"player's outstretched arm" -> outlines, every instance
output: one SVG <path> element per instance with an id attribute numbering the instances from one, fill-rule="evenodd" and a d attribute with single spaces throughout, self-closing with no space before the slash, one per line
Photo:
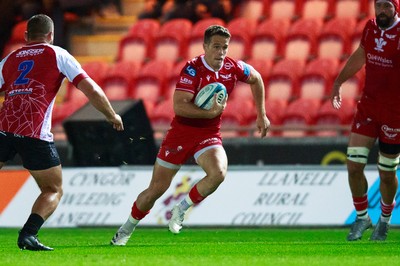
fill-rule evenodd
<path id="1" fill-rule="evenodd" d="M 101 88 L 99 87 L 97 83 L 90 78 L 86 78 L 79 82 L 78 87 L 86 96 L 89 100 L 92 105 L 99 111 L 104 114 L 108 122 L 110 122 L 115 130 L 120 131 L 124 130 L 123 122 L 120 116 L 116 114 L 110 103 L 108 99 Z"/>

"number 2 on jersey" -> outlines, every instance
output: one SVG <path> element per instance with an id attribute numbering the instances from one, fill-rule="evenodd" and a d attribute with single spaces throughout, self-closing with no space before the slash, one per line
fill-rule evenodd
<path id="1" fill-rule="evenodd" d="M 27 60 L 22 62 L 21 62 L 18 67 L 18 71 L 22 71 L 21 72 L 19 76 L 14 83 L 16 85 L 23 85 L 28 83 L 29 82 L 29 78 L 26 78 L 26 75 L 32 70 L 34 63 L 34 61 L 32 60 Z"/>

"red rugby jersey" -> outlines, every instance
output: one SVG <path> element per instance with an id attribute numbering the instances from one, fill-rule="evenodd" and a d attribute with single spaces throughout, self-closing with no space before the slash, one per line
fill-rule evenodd
<path id="1" fill-rule="evenodd" d="M 361 41 L 361 46 L 364 48 L 366 56 L 366 74 L 365 87 L 363 93 L 366 98 L 376 101 L 377 104 L 382 104 L 386 107 L 392 106 L 397 109 L 400 101 L 400 25 L 399 20 L 391 27 L 385 30 L 381 30 L 377 25 L 375 19 L 371 19 L 367 23 L 364 29 Z"/>
<path id="2" fill-rule="evenodd" d="M 47 141 L 53 141 L 53 136 L 50 131 L 51 125 L 52 110 L 56 96 L 62 82 L 65 77 L 76 86 L 81 80 L 88 77 L 86 73 L 78 62 L 67 51 L 60 47 L 43 43 L 36 43 L 27 45 L 12 52 L 0 62 L 0 91 L 5 91 L 5 98 L 2 109 L 0 111 L 0 130 Z"/>
<path id="3" fill-rule="evenodd" d="M 184 91 L 192 93 L 194 96 L 192 100 L 193 102 L 199 90 L 208 84 L 216 82 L 222 83 L 226 87 L 228 96 L 233 90 L 238 80 L 243 82 L 247 81 L 250 75 L 250 66 L 241 61 L 237 61 L 229 57 L 225 57 L 222 67 L 219 71 L 214 71 L 206 62 L 203 54 L 187 62 L 187 64 L 182 69 L 179 80 L 176 85 L 176 90 Z M 177 122 L 183 124 L 196 127 L 215 127 L 220 128 L 221 124 L 221 114 L 220 116 L 210 119 L 188 118 L 179 116 L 175 116 L 173 122 Z"/>

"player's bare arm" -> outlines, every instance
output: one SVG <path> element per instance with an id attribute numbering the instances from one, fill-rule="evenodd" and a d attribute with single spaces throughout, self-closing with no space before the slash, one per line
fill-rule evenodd
<path id="1" fill-rule="evenodd" d="M 104 114 L 108 122 L 110 122 L 115 130 L 120 131 L 124 130 L 123 122 L 120 116 L 116 114 L 109 101 L 101 88 L 97 84 L 97 83 L 90 78 L 86 78 L 79 82 L 78 87 L 86 96 L 89 100 L 92 105 L 99 111 Z"/>
<path id="2" fill-rule="evenodd" d="M 194 96 L 192 93 L 176 90 L 174 93 L 173 99 L 174 111 L 176 115 L 189 118 L 202 118 L 211 119 L 221 114 L 225 108 L 226 104 L 226 99 L 220 103 L 217 102 L 216 96 L 214 96 L 214 104 L 210 110 L 206 110 L 199 107 L 194 104 L 192 100 Z"/>
<path id="3" fill-rule="evenodd" d="M 365 63 L 365 51 L 360 45 L 353 53 L 337 77 L 333 85 L 331 95 L 331 99 L 332 105 L 335 109 L 339 109 L 341 106 L 341 85 L 346 81 L 353 76 L 362 68 Z"/>
<path id="4" fill-rule="evenodd" d="M 262 78 L 259 72 L 252 67 L 251 68 L 251 72 L 249 78 L 246 82 L 250 85 L 255 103 L 257 114 L 256 124 L 259 132 L 262 138 L 265 137 L 270 127 L 270 122 L 266 115 L 265 106 L 265 90 Z"/>

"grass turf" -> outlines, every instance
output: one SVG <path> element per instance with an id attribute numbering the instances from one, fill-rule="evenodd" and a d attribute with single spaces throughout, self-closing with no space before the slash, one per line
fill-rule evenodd
<path id="1" fill-rule="evenodd" d="M 388 238 L 385 242 L 373 242 L 368 240 L 372 230 L 367 231 L 361 241 L 349 242 L 345 240 L 348 228 L 322 229 L 294 229 L 258 228 L 253 229 L 233 228 L 184 228 L 181 234 L 175 235 L 168 232 L 166 228 L 148 228 L 138 227 L 125 247 L 110 246 L 109 242 L 117 228 L 88 228 L 42 229 L 39 236 L 41 242 L 54 248 L 53 252 L 40 252 L 22 251 L 17 248 L 16 241 L 18 229 L 0 228 L 1 241 L 0 246 L 0 265 L 133 265 L 137 266 L 144 265 L 170 266 L 188 265 L 192 266 L 201 265 L 227 265 L 231 266 L 238 265 L 243 266 L 252 265 L 356 265 L 400 265 L 400 228 L 391 228 Z"/>

